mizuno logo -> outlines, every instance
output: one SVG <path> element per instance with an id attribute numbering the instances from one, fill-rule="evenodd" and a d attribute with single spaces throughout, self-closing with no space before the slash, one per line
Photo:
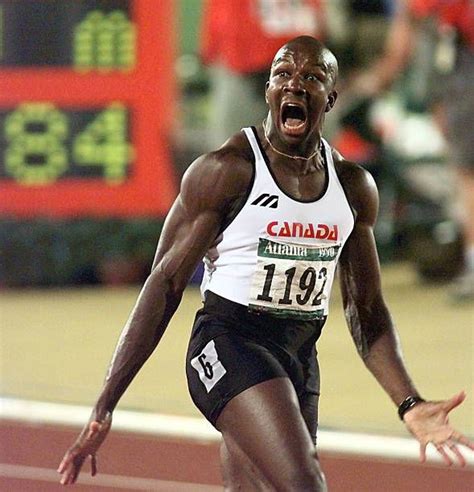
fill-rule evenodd
<path id="1" fill-rule="evenodd" d="M 263 193 L 250 204 L 253 205 L 258 205 L 263 207 L 276 208 L 278 207 L 278 196 L 274 195 L 270 195 L 267 193 Z"/>

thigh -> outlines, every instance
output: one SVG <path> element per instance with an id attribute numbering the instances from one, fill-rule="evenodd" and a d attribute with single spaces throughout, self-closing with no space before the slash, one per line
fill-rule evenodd
<path id="1" fill-rule="evenodd" d="M 325 482 L 316 457 L 315 447 L 302 414 L 294 387 L 288 378 L 276 378 L 256 385 L 244 391 L 229 401 L 217 420 L 216 425 L 221 432 L 225 443 L 231 448 L 235 444 L 256 467 L 276 490 L 302 490 L 325 491 Z"/>
<path id="2" fill-rule="evenodd" d="M 287 376 L 285 369 L 272 352 L 259 344 L 244 337 L 229 333 L 221 334 L 210 339 L 208 335 L 221 329 L 213 320 L 205 320 L 198 328 L 197 333 L 191 340 L 186 359 L 186 370 L 189 392 L 195 404 L 207 419 L 215 426 L 218 417 L 229 401 L 248 388 L 264 381 L 279 377 Z"/>

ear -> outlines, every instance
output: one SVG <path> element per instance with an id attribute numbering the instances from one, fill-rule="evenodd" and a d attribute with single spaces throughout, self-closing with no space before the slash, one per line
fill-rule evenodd
<path id="1" fill-rule="evenodd" d="M 268 100 L 267 93 L 269 86 L 269 81 L 266 81 L 265 86 L 265 100 L 268 105 Z"/>
<path id="2" fill-rule="evenodd" d="M 338 95 L 337 91 L 331 91 L 331 92 L 328 96 L 328 100 L 326 105 L 325 112 L 329 112 L 334 106 L 336 102 Z"/>

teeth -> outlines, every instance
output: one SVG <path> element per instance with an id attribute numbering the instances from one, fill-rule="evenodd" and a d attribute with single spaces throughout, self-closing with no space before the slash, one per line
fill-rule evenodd
<path id="1" fill-rule="evenodd" d="M 286 128 L 290 128 L 295 129 L 293 128 L 298 128 L 304 125 L 304 121 L 294 118 L 287 118 L 284 123 L 284 125 Z"/>

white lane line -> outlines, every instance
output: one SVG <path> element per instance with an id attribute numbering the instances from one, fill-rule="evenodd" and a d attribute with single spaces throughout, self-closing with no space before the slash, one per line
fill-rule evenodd
<path id="1" fill-rule="evenodd" d="M 321 453 L 347 454 L 353 456 L 376 457 L 387 459 L 418 462 L 419 446 L 415 439 L 407 437 L 397 437 L 351 432 L 333 431 L 318 429 L 318 448 Z M 182 438 L 193 441 L 204 442 L 218 442 L 221 434 L 210 425 L 204 418 L 186 417 L 121 410 L 115 410 L 113 428 L 118 430 L 172 438 Z M 87 407 L 35 401 L 20 400 L 12 398 L 0 397 L 0 420 L 4 419 L 37 424 L 64 425 L 82 427 L 89 417 L 91 409 Z M 439 463 L 443 461 L 433 446 L 429 445 L 427 451 L 427 458 L 429 462 Z M 469 468 L 474 466 L 474 452 L 467 449 L 462 450 Z"/>
<path id="2" fill-rule="evenodd" d="M 208 422 L 203 418 L 188 417 L 122 410 L 114 410 L 113 429 L 152 435 L 187 438 L 189 440 L 218 442 L 221 434 Z M 78 426 L 82 427 L 89 418 L 91 409 L 85 406 L 69 405 L 57 403 L 23 400 L 5 397 L 0 397 L 0 419 L 6 419 L 32 423 L 57 425 Z"/>
<path id="3" fill-rule="evenodd" d="M 116 490 L 121 489 L 143 491 L 168 492 L 213 492 L 222 491 L 222 487 L 204 484 L 196 484 L 187 482 L 183 482 L 116 475 L 106 474 L 101 473 L 93 477 L 84 474 L 79 477 L 78 484 L 109 488 Z M 46 468 L 34 467 L 22 465 L 6 464 L 0 464 L 0 477 L 38 481 L 42 481 L 59 483 L 59 476 L 57 472 Z"/>

